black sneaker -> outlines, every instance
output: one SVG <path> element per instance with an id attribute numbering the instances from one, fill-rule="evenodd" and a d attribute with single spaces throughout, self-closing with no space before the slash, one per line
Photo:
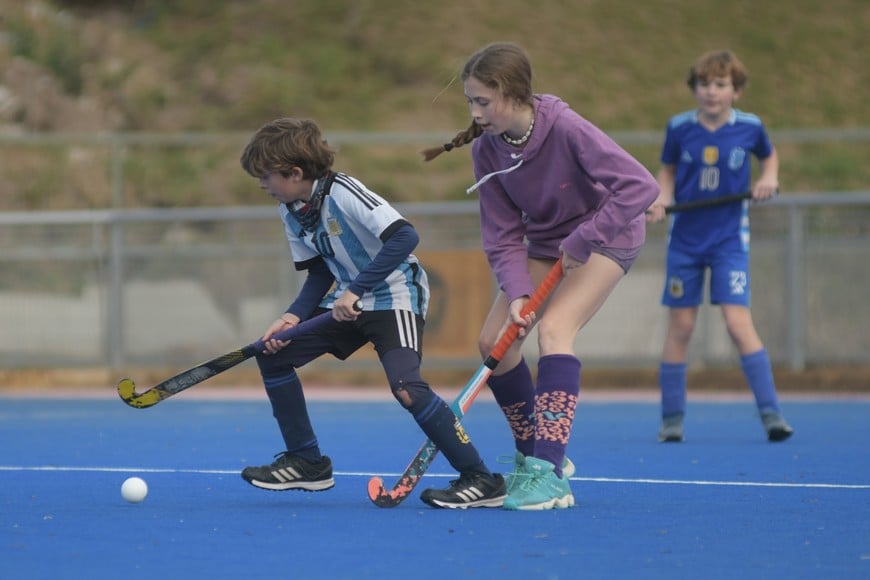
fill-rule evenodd
<path id="1" fill-rule="evenodd" d="M 475 507 L 501 507 L 507 495 L 504 479 L 501 474 L 488 475 L 478 472 L 467 472 L 460 475 L 459 479 L 451 481 L 449 487 L 443 490 L 435 489 L 424 490 L 421 495 L 421 500 L 431 506 L 439 508 L 456 508 L 463 509 Z"/>
<path id="2" fill-rule="evenodd" d="M 253 486 L 267 490 L 280 491 L 295 489 L 306 491 L 322 491 L 333 487 L 335 483 L 332 474 L 332 463 L 329 457 L 323 456 L 319 462 L 313 463 L 285 451 L 276 455 L 276 461 L 271 464 L 257 467 L 246 467 L 240 475 Z"/>

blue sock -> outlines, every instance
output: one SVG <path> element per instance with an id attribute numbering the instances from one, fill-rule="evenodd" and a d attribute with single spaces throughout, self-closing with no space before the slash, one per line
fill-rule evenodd
<path id="1" fill-rule="evenodd" d="M 766 349 L 763 348 L 757 352 L 740 356 L 741 368 L 754 395 L 758 409 L 762 412 L 769 411 L 779 412 L 779 405 L 770 361 Z"/>
<path id="2" fill-rule="evenodd" d="M 552 463 L 555 467 L 555 472 L 558 477 L 563 477 L 561 469 L 574 420 L 577 401 L 580 389 L 580 377 L 581 363 L 575 356 L 566 354 L 541 356 L 538 363 L 538 382 L 535 406 L 536 430 L 534 456 Z"/>
<path id="3" fill-rule="evenodd" d="M 502 375 L 490 377 L 487 382 L 497 403 L 500 407 L 506 418 L 514 438 L 516 449 L 525 456 L 533 455 L 535 442 L 535 424 L 534 419 L 535 387 L 530 370 L 523 357 L 518 365 Z"/>
<path id="4" fill-rule="evenodd" d="M 684 363 L 671 363 L 661 362 L 659 372 L 659 383 L 661 394 L 662 417 L 667 417 L 677 415 L 684 415 L 686 408 L 686 385 L 687 365 Z"/>

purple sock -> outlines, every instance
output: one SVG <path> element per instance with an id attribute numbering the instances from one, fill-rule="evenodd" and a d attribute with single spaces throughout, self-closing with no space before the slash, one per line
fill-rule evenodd
<path id="1" fill-rule="evenodd" d="M 556 475 L 562 477 L 562 466 L 574 419 L 580 387 L 580 375 L 581 363 L 575 356 L 564 354 L 542 356 L 538 363 L 538 382 L 536 393 L 535 414 L 536 418 L 535 457 L 546 460 L 554 465 Z"/>
<path id="2" fill-rule="evenodd" d="M 502 375 L 490 377 L 487 382 L 493 394 L 496 401 L 505 415 L 514 438 L 516 449 L 525 456 L 534 454 L 535 436 L 534 413 L 535 389 L 530 370 L 523 358 L 520 363 L 515 367 Z"/>

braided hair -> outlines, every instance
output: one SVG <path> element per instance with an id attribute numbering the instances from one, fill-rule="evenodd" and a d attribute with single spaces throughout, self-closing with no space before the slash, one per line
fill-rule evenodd
<path id="1" fill-rule="evenodd" d="M 472 76 L 489 88 L 497 90 L 505 97 L 520 103 L 531 104 L 533 99 L 532 84 L 532 70 L 528 56 L 520 46 L 507 42 L 497 42 L 485 46 L 472 55 L 466 63 L 460 76 L 463 82 Z M 430 161 L 441 154 L 470 143 L 484 132 L 473 120 L 469 127 L 461 131 L 448 143 L 435 147 L 426 149 L 421 152 L 426 162 Z"/>

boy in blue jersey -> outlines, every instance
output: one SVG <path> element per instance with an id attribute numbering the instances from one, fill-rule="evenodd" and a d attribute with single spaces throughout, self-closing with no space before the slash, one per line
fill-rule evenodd
<path id="1" fill-rule="evenodd" d="M 422 499 L 433 506 L 451 508 L 500 507 L 507 494 L 503 476 L 490 472 L 449 406 L 424 381 L 420 373 L 424 320 L 429 300 L 427 275 L 412 252 L 419 240 L 416 230 L 388 202 L 351 176 L 331 171 L 335 152 L 326 144 L 317 125 L 311 120 L 280 118 L 259 128 L 244 150 L 240 161 L 245 171 L 259 180 L 259 186 L 276 200 L 296 269 L 308 273 L 297 297 L 264 333 L 265 351 L 256 357 L 261 376 L 286 448 L 271 465 L 244 468 L 242 478 L 260 489 L 320 491 L 334 487 L 331 458 L 322 455 L 306 407 L 303 391 L 296 369 L 327 353 L 343 360 L 366 344 L 373 343 L 394 396 L 461 475 L 445 490 L 424 490 Z M 288 342 L 271 338 L 275 333 L 331 308 L 336 323 Z"/>
<path id="2" fill-rule="evenodd" d="M 750 311 L 749 241 L 749 200 L 729 204 L 692 210 L 674 215 L 669 232 L 665 286 L 662 303 L 670 308 L 668 330 L 659 371 L 662 410 L 661 442 L 679 442 L 683 440 L 683 419 L 686 409 L 686 375 L 688 348 L 703 295 L 705 270 L 710 270 L 710 301 L 720 306 L 729 335 L 739 352 L 741 367 L 754 396 L 769 441 L 783 441 L 794 433 L 781 414 L 769 357 L 755 328 Z M 750 191 L 750 155 L 755 155 L 759 162 L 761 175 L 751 189 L 753 202 L 772 198 L 778 188 L 778 157 L 759 118 L 732 107 L 745 89 L 748 77 L 745 67 L 731 51 L 712 51 L 701 56 L 690 69 L 688 83 L 697 103 L 697 109 L 670 118 L 661 157 L 662 166 L 657 176 L 661 191 L 658 198 L 648 211 L 647 220 L 655 223 L 665 219 L 665 206 Z"/>

